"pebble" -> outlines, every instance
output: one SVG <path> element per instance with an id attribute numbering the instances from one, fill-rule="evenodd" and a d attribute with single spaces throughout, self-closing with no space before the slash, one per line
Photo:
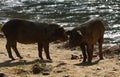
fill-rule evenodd
<path id="1" fill-rule="evenodd" d="M 46 75 L 50 75 L 50 73 L 48 72 L 44 72 L 41 74 Z"/>
<path id="2" fill-rule="evenodd" d="M 99 67 L 97 67 L 97 70 L 103 70 Z"/>
<path id="3" fill-rule="evenodd" d="M 5 74 L 4 73 L 0 73 L 0 77 L 5 77 Z"/>

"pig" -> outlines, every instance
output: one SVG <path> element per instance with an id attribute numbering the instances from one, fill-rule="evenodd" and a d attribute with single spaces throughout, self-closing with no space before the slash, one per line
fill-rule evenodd
<path id="1" fill-rule="evenodd" d="M 86 62 L 90 63 L 92 62 L 93 52 L 94 46 L 98 41 L 99 49 L 99 56 L 100 60 L 103 59 L 102 46 L 102 45 L 104 41 L 104 37 L 105 25 L 104 21 L 100 18 L 98 17 L 99 18 L 94 18 L 90 19 L 87 21 L 74 28 L 71 30 L 67 31 L 67 33 L 69 36 L 69 41 L 70 47 L 73 47 L 80 46 L 80 47 L 82 51 L 83 57 L 83 61 L 81 62 Z M 86 60 L 87 58 L 87 62 Z"/>
<path id="2" fill-rule="evenodd" d="M 60 40 L 61 42 L 67 40 L 67 36 L 65 31 L 64 28 L 57 24 L 53 23 L 46 23 L 34 22 L 22 19 L 12 19 L 10 20 L 4 24 L 1 30 L 2 30 L 5 36 L 7 41 L 6 46 L 6 50 L 7 48 L 8 55 L 10 59 L 15 60 L 15 59 L 12 55 L 11 48 L 13 49 L 17 56 L 18 57 L 21 59 L 23 58 L 18 51 L 17 46 L 17 42 L 25 44 L 29 44 L 36 43 L 38 44 L 38 52 L 39 50 L 38 54 L 41 60 L 43 60 L 42 53 L 42 49 L 43 47 L 46 55 L 46 57 L 48 60 L 52 60 L 49 53 L 49 43 L 57 40 Z"/>

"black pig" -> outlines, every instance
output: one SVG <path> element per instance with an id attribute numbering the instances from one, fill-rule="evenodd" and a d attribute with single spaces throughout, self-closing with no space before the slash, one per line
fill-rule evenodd
<path id="1" fill-rule="evenodd" d="M 105 25 L 102 20 L 101 18 L 93 18 L 95 19 L 91 19 L 85 22 L 77 27 L 76 27 L 73 29 L 67 32 L 67 33 L 70 37 L 69 38 L 69 43 L 71 47 L 80 46 L 82 51 L 83 57 L 83 62 L 86 62 L 87 57 L 88 58 L 88 62 L 91 62 L 92 60 L 93 53 L 94 43 L 95 45 L 97 41 L 99 45 L 99 55 L 100 59 L 103 59 L 102 48 L 103 41 L 104 39 L 104 35 L 105 27 L 104 27 Z"/>
<path id="2" fill-rule="evenodd" d="M 38 43 L 38 47 L 39 55 L 40 59 L 43 59 L 42 54 L 42 49 L 43 47 L 46 54 L 47 59 L 51 60 L 51 58 L 49 54 L 49 43 L 54 41 L 59 40 L 63 41 L 67 40 L 67 34 L 66 36 L 65 31 L 63 27 L 60 27 L 60 25 L 54 24 L 41 23 L 28 21 L 27 20 L 17 19 L 13 19 L 11 20 L 4 24 L 4 25 L 1 30 L 2 30 L 7 40 L 6 47 L 9 57 L 10 58 L 13 60 L 14 60 L 14 57 L 12 56 L 11 47 L 14 50 L 18 58 L 19 57 L 21 60 L 22 58 L 18 51 L 17 46 L 17 42 L 25 44 Z"/>

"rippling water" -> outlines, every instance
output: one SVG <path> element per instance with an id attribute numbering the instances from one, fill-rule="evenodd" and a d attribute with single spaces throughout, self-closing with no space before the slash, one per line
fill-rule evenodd
<path id="1" fill-rule="evenodd" d="M 120 6 L 120 1 L 118 0 L 1 0 L 0 3 L 0 21 L 2 22 L 6 21 L 11 18 L 22 18 L 31 20 L 35 21 L 46 22 L 54 22 L 59 24 L 66 28 L 71 28 L 76 26 L 76 25 L 86 21 L 91 18 L 99 16 L 103 18 L 104 21 L 108 24 L 106 27 L 105 35 L 105 39 L 104 43 L 107 44 L 119 44 L 120 42 Z"/>

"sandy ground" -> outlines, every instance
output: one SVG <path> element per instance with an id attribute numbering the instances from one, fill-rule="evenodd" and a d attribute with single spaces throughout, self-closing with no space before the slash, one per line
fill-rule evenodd
<path id="1" fill-rule="evenodd" d="M 38 60 L 36 59 L 39 59 L 38 54 L 37 48 L 37 44 L 30 44 L 26 45 L 18 43 L 18 49 L 20 53 L 23 57 L 23 59 L 21 60 L 18 58 L 16 56 L 13 52 L 13 54 L 16 59 L 17 60 L 11 61 L 8 57 L 7 52 L 5 48 L 5 46 L 6 40 L 4 38 L 0 38 L 0 73 L 4 73 L 7 77 L 120 77 L 120 55 L 118 53 L 114 55 L 107 55 L 107 57 L 103 56 L 105 57 L 105 59 L 100 61 L 97 59 L 99 59 L 98 57 L 94 57 L 92 63 L 93 64 L 82 63 L 82 57 L 81 59 L 77 59 L 71 60 L 71 56 L 72 54 L 76 55 L 80 55 L 81 54 L 81 50 L 79 49 L 70 51 L 72 50 L 64 48 L 61 47 L 61 43 L 59 44 L 50 44 L 50 54 L 53 60 L 53 62 L 51 62 L 47 61 L 44 52 L 43 54 L 44 60 L 45 58 L 44 64 L 49 65 L 52 67 L 51 72 L 50 70 L 49 75 L 44 75 L 41 73 L 37 74 L 33 74 L 32 72 L 32 68 L 33 64 L 35 64 Z"/>

